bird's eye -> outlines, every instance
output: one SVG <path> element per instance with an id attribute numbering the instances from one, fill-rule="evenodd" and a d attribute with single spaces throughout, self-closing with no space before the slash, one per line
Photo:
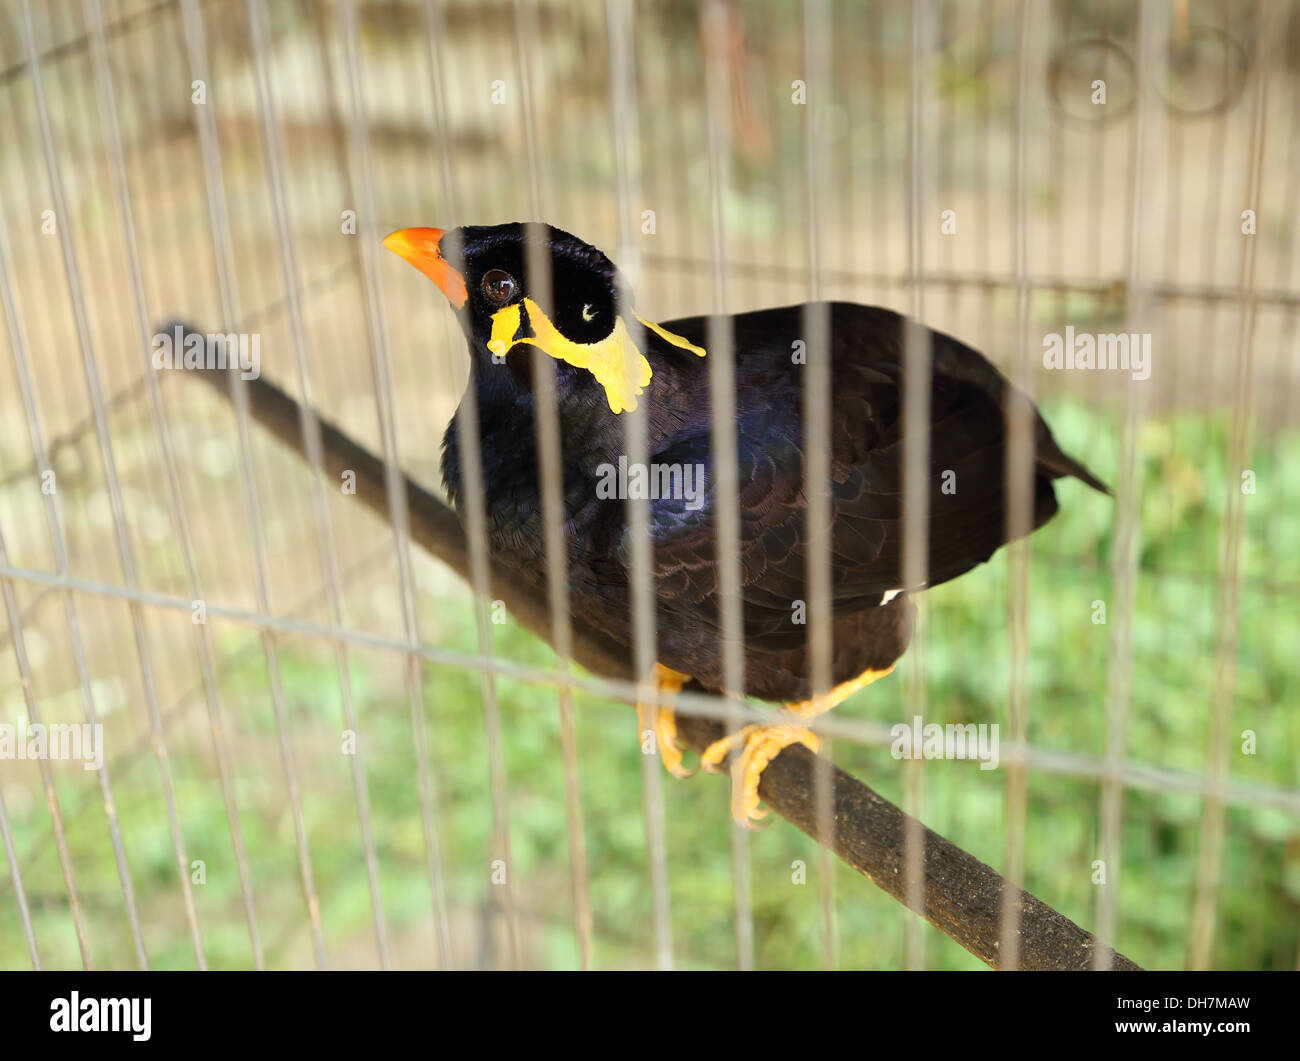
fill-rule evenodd
<path id="1" fill-rule="evenodd" d="M 516 288 L 516 281 L 512 276 L 503 270 L 497 269 L 491 269 L 484 274 L 481 283 L 482 290 L 487 299 L 495 305 L 505 305 L 514 295 Z"/>

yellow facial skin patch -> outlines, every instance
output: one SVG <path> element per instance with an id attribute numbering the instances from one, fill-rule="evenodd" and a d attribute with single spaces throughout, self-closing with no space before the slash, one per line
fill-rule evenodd
<path id="1" fill-rule="evenodd" d="M 651 365 L 634 343 L 621 317 L 617 317 L 611 335 L 592 343 L 576 343 L 564 336 L 532 299 L 524 298 L 522 302 L 505 307 L 492 315 L 493 325 L 487 348 L 495 356 L 503 356 L 516 345 L 525 344 L 537 346 L 554 358 L 590 372 L 605 389 L 611 411 L 617 414 L 637 408 L 636 396 L 642 393 L 652 376 Z M 669 343 L 703 357 L 707 351 L 643 318 L 636 319 Z M 515 338 L 521 322 L 521 304 L 527 311 L 532 335 Z"/>

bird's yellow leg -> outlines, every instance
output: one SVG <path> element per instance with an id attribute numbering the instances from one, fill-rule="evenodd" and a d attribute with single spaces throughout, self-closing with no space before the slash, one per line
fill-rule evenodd
<path id="1" fill-rule="evenodd" d="M 665 768 L 677 778 L 690 777 L 693 772 L 682 767 L 682 750 L 677 740 L 677 731 L 672 705 L 677 694 L 690 677 L 656 663 L 651 673 L 645 680 L 641 689 L 653 688 L 658 695 L 658 700 L 642 692 L 638 697 L 637 707 L 639 735 L 644 747 L 651 737 Z"/>
<path id="2" fill-rule="evenodd" d="M 810 730 L 796 723 L 774 725 L 752 724 L 711 744 L 701 756 L 701 767 L 714 772 L 731 751 L 740 750 L 731 763 L 732 783 L 732 814 L 737 822 L 748 827 L 769 812 L 759 807 L 758 787 L 761 776 L 767 766 L 783 749 L 792 744 L 801 743 L 816 752 L 821 742 Z M 892 664 L 886 669 L 865 671 L 857 677 L 834 687 L 825 696 L 803 701 L 782 704 L 782 711 L 811 720 L 833 708 L 854 693 L 889 673 L 893 668 Z"/>

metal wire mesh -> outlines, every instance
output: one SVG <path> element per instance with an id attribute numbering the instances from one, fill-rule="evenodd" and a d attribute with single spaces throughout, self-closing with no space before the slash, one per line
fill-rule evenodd
<path id="1" fill-rule="evenodd" d="M 804 423 L 829 424 L 828 298 L 885 304 L 975 345 L 1046 409 L 1062 441 L 1115 485 L 1115 506 L 1062 487 L 1059 519 L 962 583 L 927 594 L 902 675 L 816 723 L 842 763 L 887 788 L 906 809 L 1149 964 L 1296 965 L 1300 931 L 1300 734 L 1294 716 L 1300 576 L 1285 514 L 1296 500 L 1295 236 L 1300 4 L 758 3 L 175 2 L 8 2 L 0 8 L 0 298 L 9 370 L 0 387 L 0 572 L 7 624 L 0 674 L 0 723 L 103 722 L 108 744 L 103 770 L 0 758 L 0 827 L 9 878 L 0 895 L 0 963 L 49 967 L 448 966 L 961 967 L 966 955 L 800 837 L 730 828 L 721 784 L 672 782 L 643 754 L 637 790 L 611 748 L 638 754 L 624 709 L 644 688 L 575 671 L 564 553 L 560 427 L 545 366 L 534 375 L 553 655 L 514 632 L 491 600 L 477 416 L 452 315 L 378 252 L 383 233 L 409 224 L 547 220 L 609 251 L 629 282 L 618 298 L 660 318 L 707 312 L 727 687 L 743 687 L 730 312 L 809 299 Z M 162 320 L 259 337 L 264 374 L 299 401 L 305 465 L 260 433 L 236 380 L 226 401 L 149 358 Z M 438 438 L 459 401 L 471 590 L 413 546 L 402 475 L 438 482 Z M 1002 778 L 972 775 L 970 764 L 890 759 L 894 721 L 918 716 L 1003 723 Z M 1043 335 L 1075 322 L 1155 336 L 1151 377 L 1046 371 L 1036 354 Z M 830 688 L 829 494 L 809 487 L 809 631 L 814 689 Z M 377 522 L 325 468 L 322 418 L 369 446 L 384 461 L 388 519 Z M 655 613 L 645 503 L 631 503 L 633 659 L 643 675 L 655 661 Z M 928 453 L 909 442 L 904 457 L 905 583 L 924 584 Z M 1008 526 L 1030 526 L 1032 469 L 1027 420 L 1008 417 Z M 928 332 L 907 331 L 905 421 L 928 422 Z M 741 723 L 762 717 L 740 698 L 682 694 L 677 709 Z M 806 438 L 810 483 L 829 481 L 827 438 Z M 628 461 L 645 463 L 645 417 L 626 416 Z M 1002 958 L 1016 965 L 1018 908 L 1002 914 Z M 910 889 L 922 876 L 920 825 L 905 837 Z M 825 769 L 818 771 L 819 813 L 831 815 Z"/>

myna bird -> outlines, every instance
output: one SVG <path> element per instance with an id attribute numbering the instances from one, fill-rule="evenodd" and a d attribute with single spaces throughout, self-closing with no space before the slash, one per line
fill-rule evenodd
<path id="1" fill-rule="evenodd" d="M 625 413 L 644 405 L 651 483 L 679 487 L 647 491 L 657 626 L 655 680 L 665 699 L 689 680 L 707 691 L 724 692 L 710 388 L 705 315 L 658 323 L 640 317 L 624 299 L 615 266 L 603 252 L 568 233 L 546 225 L 511 225 L 405 229 L 389 235 L 383 244 L 430 277 L 452 304 L 468 343 L 480 432 L 489 549 L 495 558 L 541 589 L 546 576 L 530 350 L 552 357 L 561 440 L 569 590 L 573 611 L 623 644 L 632 645 L 629 531 L 622 490 L 608 488 L 612 469 L 626 469 Z M 830 443 L 832 691 L 813 697 L 808 632 L 799 607 L 807 598 L 808 542 L 802 408 L 807 365 L 791 353 L 804 334 L 804 305 L 768 309 L 731 316 L 739 492 L 739 539 L 745 696 L 781 703 L 787 711 L 811 719 L 890 671 L 909 644 L 915 610 L 902 576 L 902 388 L 905 319 L 885 309 L 835 301 L 826 305 L 831 382 L 830 423 L 816 426 Z M 1037 410 L 979 353 L 950 336 L 931 331 L 927 587 L 951 580 L 986 560 L 1014 535 L 1006 520 L 1006 409 L 1017 401 L 1032 419 L 1033 465 L 1032 528 L 1043 525 L 1058 510 L 1052 480 L 1072 476 L 1103 492 L 1104 485 L 1058 447 Z M 751 725 L 709 747 L 701 763 L 714 768 L 734 749 L 732 812 L 744 824 L 760 816 L 757 787 L 765 765 L 790 743 L 817 744 L 807 728 Z M 671 709 L 638 705 L 643 725 L 653 729 L 664 764 L 675 774 L 684 775 Z M 443 438 L 442 477 L 453 505 L 462 502 L 462 468 L 455 420 Z M 549 262 L 550 283 L 530 284 L 528 262 Z"/>

